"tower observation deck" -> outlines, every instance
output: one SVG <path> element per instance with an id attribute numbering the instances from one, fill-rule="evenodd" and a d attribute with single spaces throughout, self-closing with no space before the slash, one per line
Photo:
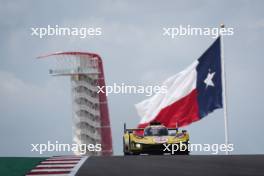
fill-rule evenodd
<path id="1" fill-rule="evenodd" d="M 102 59 L 99 55 L 93 53 L 79 52 L 60 52 L 38 57 L 39 58 L 51 58 L 55 60 L 54 68 L 49 70 L 49 74 L 55 76 L 69 76 L 71 80 L 72 99 L 73 113 L 73 141 L 78 144 L 87 144 L 85 145 L 94 144 L 101 144 L 102 148 L 102 151 L 88 151 L 87 149 L 86 155 L 112 155 L 112 139 L 110 123 L 107 100 L 106 94 L 101 92 L 97 93 L 99 89 L 97 86 L 105 86 L 105 82 Z M 80 154 L 80 152 L 76 152 L 76 154 Z"/>

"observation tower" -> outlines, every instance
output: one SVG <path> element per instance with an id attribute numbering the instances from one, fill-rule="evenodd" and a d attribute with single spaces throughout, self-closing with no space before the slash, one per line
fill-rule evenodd
<path id="1" fill-rule="evenodd" d="M 112 155 L 112 139 L 110 122 L 108 108 L 107 99 L 106 94 L 101 92 L 97 93 L 99 89 L 97 86 L 105 86 L 105 82 L 102 59 L 99 55 L 93 53 L 81 52 L 60 52 L 38 57 L 40 59 L 51 58 L 55 61 L 54 68 L 49 70 L 49 74 L 53 76 L 69 76 L 71 81 L 72 100 L 73 112 L 73 141 L 78 144 L 87 144 L 85 145 L 94 144 L 102 144 L 102 151 L 88 151 L 87 149 L 86 155 Z M 76 152 L 77 156 L 81 152 Z"/>

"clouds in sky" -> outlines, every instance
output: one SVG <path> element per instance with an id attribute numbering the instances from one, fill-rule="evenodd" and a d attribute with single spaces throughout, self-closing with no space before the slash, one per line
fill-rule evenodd
<path id="1" fill-rule="evenodd" d="M 170 27 L 189 24 L 195 27 L 216 27 L 223 22 L 229 27 L 234 27 L 234 36 L 224 38 L 228 80 L 228 98 L 230 134 L 230 140 L 235 146 L 235 153 L 263 153 L 264 141 L 250 143 L 248 139 L 261 139 L 263 130 L 261 125 L 264 121 L 262 117 L 263 111 L 262 105 L 263 75 L 263 50 L 264 29 L 263 1 L 222 1 L 218 3 L 209 0 L 197 1 L 171 1 L 157 2 L 147 1 L 139 2 L 110 0 L 112 1 L 74 1 L 70 2 L 58 1 L 51 2 L 41 1 L 0 1 L 0 24 L 1 28 L 0 55 L 0 115 L 1 119 L 0 132 L 1 156 L 34 156 L 38 154 L 30 152 L 30 143 L 41 142 L 45 143 L 49 140 L 57 140 L 67 143 L 72 143 L 71 126 L 71 97 L 70 82 L 67 77 L 52 77 L 48 75 L 48 70 L 52 65 L 51 61 L 34 59 L 39 55 L 59 51 L 88 51 L 100 54 L 103 59 L 107 84 L 122 83 L 144 85 L 160 83 L 168 77 L 184 69 L 204 52 L 214 40 L 210 37 L 198 36 L 190 36 L 171 39 L 163 37 L 163 27 Z M 133 105 L 147 97 L 141 95 L 112 95 L 108 96 L 113 135 L 114 149 L 115 154 L 122 154 L 122 123 L 126 121 L 129 127 L 135 127 L 139 120 Z M 187 127 L 191 136 L 191 143 L 224 143 L 222 110 L 218 110 L 202 120 Z M 102 27 L 103 35 L 87 39 L 81 39 L 77 37 L 49 37 L 41 39 L 31 36 L 30 27 L 44 27 L 57 24 L 61 26 L 78 27 Z M 52 155 L 56 153 L 48 153 Z"/>

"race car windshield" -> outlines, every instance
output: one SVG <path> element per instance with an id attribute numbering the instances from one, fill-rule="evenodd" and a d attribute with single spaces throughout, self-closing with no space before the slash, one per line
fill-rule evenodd
<path id="1" fill-rule="evenodd" d="M 164 136 L 168 135 L 168 131 L 167 128 L 154 128 L 148 127 L 150 128 L 146 128 L 144 132 L 144 136 Z"/>

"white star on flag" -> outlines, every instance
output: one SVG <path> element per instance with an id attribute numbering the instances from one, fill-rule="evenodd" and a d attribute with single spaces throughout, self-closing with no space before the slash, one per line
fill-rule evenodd
<path id="1" fill-rule="evenodd" d="M 212 80 L 215 74 L 215 72 L 211 73 L 210 74 L 210 69 L 209 72 L 205 80 L 204 81 L 205 85 L 206 83 L 206 88 L 209 86 L 213 86 L 214 88 L 214 84 Z"/>

